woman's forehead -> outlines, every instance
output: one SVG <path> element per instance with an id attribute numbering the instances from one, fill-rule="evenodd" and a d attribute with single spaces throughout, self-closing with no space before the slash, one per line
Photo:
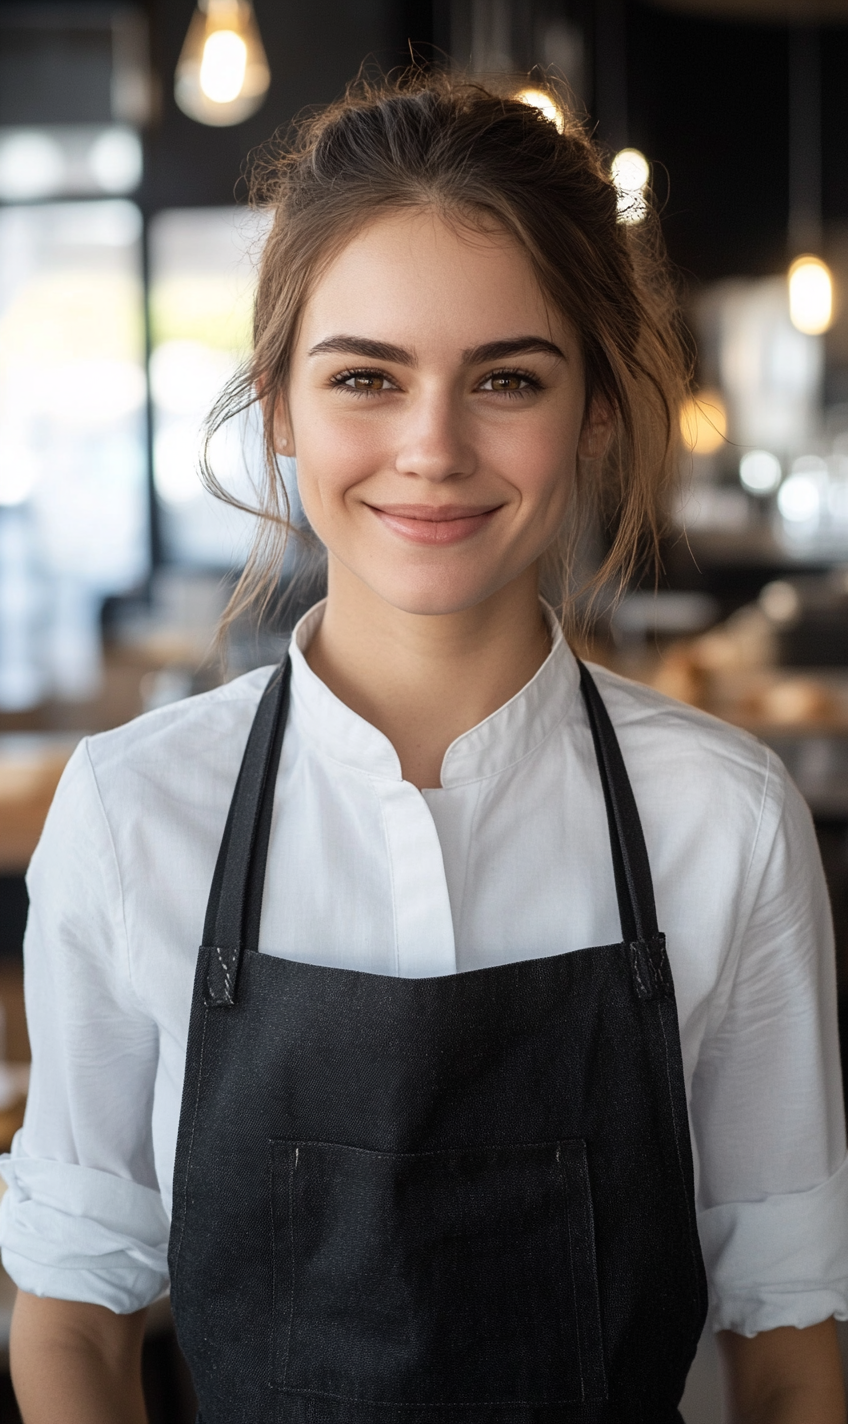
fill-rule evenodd
<path id="1" fill-rule="evenodd" d="M 458 221 L 431 208 L 401 210 L 381 215 L 352 235 L 317 280 L 304 309 L 299 342 L 309 348 L 339 331 L 416 344 L 438 339 L 462 349 L 507 335 L 531 332 L 565 334 L 566 320 L 553 309 L 541 287 L 527 252 L 508 231 L 491 223 L 486 229 Z"/>

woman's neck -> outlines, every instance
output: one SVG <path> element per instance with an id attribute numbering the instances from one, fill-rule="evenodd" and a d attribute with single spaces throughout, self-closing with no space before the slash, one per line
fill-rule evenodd
<path id="1" fill-rule="evenodd" d="M 341 701 L 387 736 L 399 756 L 404 779 L 420 788 L 440 786 L 442 761 L 449 744 L 507 702 L 534 676 L 550 651 L 550 635 L 539 603 L 537 572 L 534 566 L 478 606 L 447 615 L 411 615 L 390 606 L 331 558 L 326 609 L 321 624 L 305 655 L 311 668 Z"/>

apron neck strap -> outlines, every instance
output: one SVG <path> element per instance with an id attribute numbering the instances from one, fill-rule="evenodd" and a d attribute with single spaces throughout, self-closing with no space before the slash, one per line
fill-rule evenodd
<path id="1" fill-rule="evenodd" d="M 224 831 L 212 883 L 204 926 L 203 945 L 210 950 L 206 995 L 209 1004 L 234 1005 L 238 973 L 244 950 L 258 950 L 261 910 L 276 781 L 290 699 L 291 664 L 289 659 L 274 671 L 262 695 L 250 731 Z M 578 660 L 582 693 L 586 707 L 604 793 L 623 941 L 652 941 L 658 932 L 651 872 L 638 811 L 615 732 L 604 703 L 586 666 Z"/>
<path id="2" fill-rule="evenodd" d="M 587 667 L 578 659 L 582 692 L 588 716 L 605 800 L 623 942 L 653 941 L 658 934 L 657 919 L 651 870 L 639 814 L 618 741 L 605 704 Z"/>
<path id="3" fill-rule="evenodd" d="M 274 671 L 262 695 L 250 731 L 226 823 L 213 878 L 204 925 L 203 944 L 213 951 L 206 998 L 211 1003 L 234 1004 L 236 983 L 244 948 L 257 950 L 264 883 L 276 781 L 290 698 L 291 664 L 287 656 L 285 663 Z"/>

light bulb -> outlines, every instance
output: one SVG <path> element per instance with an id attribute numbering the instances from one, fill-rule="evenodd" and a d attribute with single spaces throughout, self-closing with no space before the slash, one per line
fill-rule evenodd
<path id="1" fill-rule="evenodd" d="M 178 63 L 175 78 L 175 96 L 177 104 L 192 120 L 222 127 L 240 123 L 255 113 L 265 98 L 270 82 L 270 72 L 252 6 L 248 0 L 200 0 L 192 18 Z"/>
<path id="2" fill-rule="evenodd" d="M 788 276 L 790 315 L 793 324 L 800 332 L 813 335 L 820 334 L 828 330 L 832 323 L 833 315 L 833 286 L 830 270 L 824 262 L 812 255 L 804 255 L 791 264 Z"/>
<path id="3" fill-rule="evenodd" d="M 529 87 L 520 90 L 516 96 L 519 101 L 536 108 L 548 119 L 555 124 L 560 133 L 564 130 L 564 114 L 550 94 L 542 90 Z"/>
<path id="4" fill-rule="evenodd" d="M 208 99 L 219 104 L 231 103 L 242 92 L 247 64 L 247 48 L 242 38 L 233 30 L 218 30 L 209 35 L 204 44 L 199 77 L 200 88 Z"/>
<path id="5" fill-rule="evenodd" d="M 644 191 L 650 176 L 649 166 L 645 157 L 639 150 L 628 148 L 618 152 L 612 160 L 611 169 L 611 176 L 618 195 L 618 217 L 620 222 L 634 224 L 642 221 L 647 213 L 647 204 L 645 200 Z"/>

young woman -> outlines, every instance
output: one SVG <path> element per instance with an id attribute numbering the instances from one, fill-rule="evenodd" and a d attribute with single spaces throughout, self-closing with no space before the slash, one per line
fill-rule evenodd
<path id="1" fill-rule="evenodd" d="M 732 1420 L 782 1424 L 840 1424 L 845 1411 L 832 1316 L 848 1317 L 848 1196 L 828 906 L 809 815 L 780 765 L 755 739 L 575 658 L 539 588 L 554 589 L 594 498 L 610 511 L 616 533 L 603 576 L 626 575 L 657 518 L 672 469 L 683 366 L 665 279 L 645 227 L 620 223 L 606 166 L 580 128 L 479 88 L 440 79 L 357 94 L 315 119 L 275 170 L 276 219 L 263 256 L 252 367 L 218 414 L 261 400 L 269 442 L 269 479 L 252 579 L 275 568 L 281 504 L 276 453 L 295 456 L 302 505 L 328 556 L 328 597 L 299 622 L 287 661 L 83 743 L 68 767 L 31 868 L 26 992 L 35 1061 L 26 1123 L 4 1165 L 3 1260 L 20 1287 L 11 1348 L 15 1384 L 27 1424 L 141 1424 L 138 1359 L 145 1307 L 168 1287 L 206 1424 L 672 1423 L 708 1306 L 724 1347 Z"/>

